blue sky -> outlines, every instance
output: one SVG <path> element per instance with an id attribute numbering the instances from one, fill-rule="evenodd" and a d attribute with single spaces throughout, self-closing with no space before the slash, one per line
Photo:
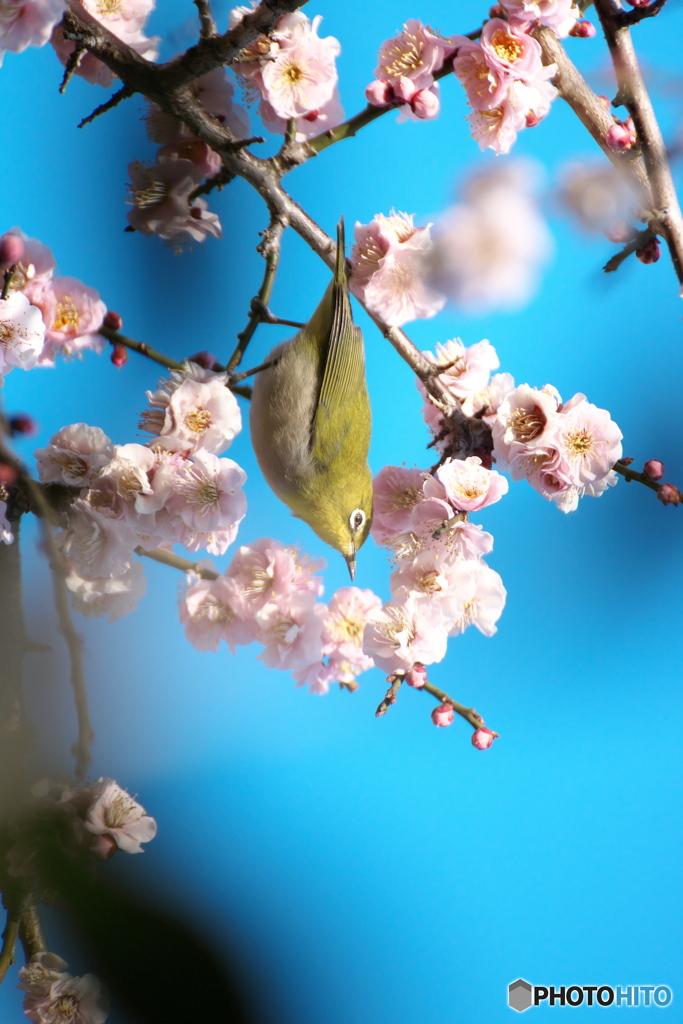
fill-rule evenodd
<path id="1" fill-rule="evenodd" d="M 184 640 L 177 615 L 178 575 L 163 566 L 145 565 L 149 590 L 137 613 L 113 625 L 82 621 L 95 740 L 93 774 L 113 776 L 138 797 L 159 822 L 159 835 L 144 855 L 111 868 L 191 920 L 218 945 L 236 935 L 243 964 L 259 966 L 262 1002 L 273 1024 L 423 1024 L 511 1020 L 506 985 L 520 975 L 537 984 L 668 984 L 676 993 L 666 1019 L 675 1020 L 683 986 L 679 954 L 681 926 L 681 512 L 661 506 L 649 490 L 622 482 L 566 517 L 522 483 L 480 517 L 496 541 L 489 563 L 503 576 L 509 599 L 495 638 L 471 633 L 452 641 L 447 658 L 429 674 L 433 681 L 478 710 L 502 736 L 487 754 L 473 751 L 465 723 L 437 731 L 428 719 L 432 700 L 412 690 L 380 721 L 373 714 L 386 686 L 378 670 L 365 675 L 359 692 L 312 697 L 257 662 L 255 649 L 200 655 Z M 53 247 L 61 272 L 81 278 L 124 316 L 125 332 L 177 358 L 206 347 L 222 358 L 230 352 L 262 273 L 255 247 L 268 218 L 260 198 L 239 180 L 209 200 L 223 222 L 225 237 L 178 257 L 157 240 L 124 233 L 126 164 L 152 158 L 137 97 L 80 131 L 75 126 L 105 95 L 78 79 L 59 97 L 60 67 L 49 48 L 6 58 L 3 75 L 3 229 L 16 224 Z M 607 280 L 599 272 L 614 247 L 579 233 L 548 203 L 556 251 L 538 295 L 522 312 L 475 317 L 453 310 L 406 328 L 421 349 L 459 335 L 467 345 L 488 337 L 518 383 L 555 384 L 566 399 L 578 390 L 610 412 L 624 433 L 625 455 L 663 460 L 670 480 L 683 485 L 681 305 L 668 259 L 648 268 L 633 261 Z M 479 151 L 468 135 L 460 86 L 447 79 L 437 122 L 398 125 L 388 116 L 293 173 L 285 185 L 329 233 L 342 213 L 350 224 L 396 207 L 425 222 L 447 205 L 465 174 L 496 159 Z M 80 420 L 101 426 L 117 444 L 138 439 L 137 418 L 159 376 L 156 366 L 134 355 L 121 372 L 91 353 L 82 361 L 10 376 L 3 391 L 4 410 L 30 412 L 40 421 L 40 436 L 19 445 L 26 458 L 61 426 Z M 342 100 L 349 115 L 360 108 L 381 41 L 414 16 L 448 34 L 476 27 L 487 4 L 422 2 L 321 3 L 307 7 L 343 45 L 339 65 Z M 73 728 L 65 660 L 46 593 L 47 573 L 29 526 L 24 545 L 31 635 L 54 645 L 54 654 L 29 657 L 27 687 L 39 739 L 36 772 L 68 771 Z M 413 376 L 356 306 L 365 335 L 374 424 L 371 464 L 430 464 Z M 326 595 L 345 584 L 346 566 L 274 498 L 260 477 L 245 431 L 228 453 L 247 469 L 249 510 L 240 540 L 272 535 L 327 558 Z M 677 127 L 680 62 L 666 42 L 683 28 L 681 4 L 672 3 L 635 36 L 668 133 Z M 546 122 L 520 136 L 514 154 L 542 162 L 548 190 L 566 160 L 599 154 L 570 111 L 558 100 Z M 296 320 L 308 317 L 329 279 L 327 270 L 294 235 L 286 237 L 272 304 L 275 313 Z M 165 0 L 149 27 L 164 38 L 165 57 L 192 42 L 194 6 Z M 568 40 L 569 52 L 600 90 L 610 92 L 604 46 L 597 40 Z M 388 596 L 388 567 L 384 553 L 369 543 L 360 554 L 357 584 Z M 246 360 L 254 366 L 287 331 L 262 326 Z M 22 1019 L 11 975 L 0 990 L 2 1022 Z M 88 959 L 54 929 L 50 944 L 84 974 Z M 616 1011 L 580 1008 L 576 1017 Z M 535 1020 L 561 1011 L 537 1009 Z"/>

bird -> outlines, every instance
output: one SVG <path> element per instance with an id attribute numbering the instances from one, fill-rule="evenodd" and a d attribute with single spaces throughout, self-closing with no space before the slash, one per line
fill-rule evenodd
<path id="1" fill-rule="evenodd" d="M 276 346 L 267 357 L 264 368 L 256 375 L 250 406 L 250 425 L 253 448 L 264 477 L 275 494 L 324 541 L 343 555 L 353 582 L 355 576 L 356 554 L 369 535 L 373 509 L 372 477 L 368 462 L 371 427 L 371 411 L 366 382 L 362 330 L 354 325 L 348 291 L 343 217 L 337 227 L 337 249 L 334 276 L 312 317 L 294 337 Z"/>

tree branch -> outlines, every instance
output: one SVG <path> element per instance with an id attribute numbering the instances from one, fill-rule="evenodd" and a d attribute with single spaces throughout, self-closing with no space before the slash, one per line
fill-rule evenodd
<path id="1" fill-rule="evenodd" d="M 263 238 L 257 249 L 264 257 L 266 263 L 262 283 L 257 296 L 257 301 L 252 303 L 247 326 L 238 336 L 238 343 L 227 364 L 228 371 L 232 372 L 240 363 L 249 342 L 263 318 L 263 310 L 268 306 L 279 262 L 282 235 L 287 222 L 284 218 L 272 215 L 269 227 L 262 232 Z"/>
<path id="2" fill-rule="evenodd" d="M 2 948 L 0 951 L 0 984 L 3 981 L 10 967 L 14 962 L 14 954 L 19 933 L 20 915 L 16 908 L 10 907 L 8 910 L 5 928 L 2 934 Z"/>
<path id="3" fill-rule="evenodd" d="M 441 703 L 445 703 L 452 707 L 454 711 L 468 722 L 475 730 L 483 726 L 485 722 L 483 718 L 475 709 L 467 707 L 453 699 L 444 691 L 425 680 L 424 686 L 421 689 L 438 699 Z"/>
<path id="4" fill-rule="evenodd" d="M 135 553 L 141 557 L 145 557 L 183 572 L 193 571 L 203 579 L 214 580 L 218 578 L 219 574 L 197 563 L 176 555 L 169 551 L 159 548 L 150 550 L 146 550 L 139 546 L 135 548 Z"/>
<path id="5" fill-rule="evenodd" d="M 125 85 L 115 93 L 105 102 L 99 106 L 89 115 L 80 121 L 77 128 L 82 128 L 86 125 L 92 122 L 98 117 L 114 108 L 125 99 L 133 96 L 134 92 L 129 86 Z"/>
<path id="6" fill-rule="evenodd" d="M 619 86 L 619 96 L 633 120 L 650 182 L 652 201 L 644 207 L 653 213 L 649 225 L 654 232 L 663 236 L 667 242 L 679 284 L 683 285 L 683 218 L 671 175 L 666 148 L 639 66 L 628 25 L 623 22 L 621 8 L 612 0 L 595 0 L 595 5 L 612 57 Z M 683 289 L 678 293 L 683 296 Z"/>
<path id="7" fill-rule="evenodd" d="M 193 0 L 197 8 L 200 21 L 200 34 L 203 39 L 208 39 L 214 37 L 217 33 L 217 27 L 212 15 L 209 0 Z"/>

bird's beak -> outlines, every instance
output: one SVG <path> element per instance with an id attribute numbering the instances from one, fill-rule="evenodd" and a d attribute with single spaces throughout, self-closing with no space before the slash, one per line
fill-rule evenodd
<path id="1" fill-rule="evenodd" d="M 347 564 L 352 582 L 355 576 L 356 560 L 356 553 L 354 550 L 351 555 L 345 556 L 345 560 Z"/>

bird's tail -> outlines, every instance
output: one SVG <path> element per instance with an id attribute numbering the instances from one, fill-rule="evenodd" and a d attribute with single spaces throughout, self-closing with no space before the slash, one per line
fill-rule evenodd
<path id="1" fill-rule="evenodd" d="M 337 283 L 342 284 L 346 289 L 347 285 L 346 260 L 345 251 L 345 236 L 344 219 L 342 215 L 337 226 L 337 248 L 334 281 Z"/>

